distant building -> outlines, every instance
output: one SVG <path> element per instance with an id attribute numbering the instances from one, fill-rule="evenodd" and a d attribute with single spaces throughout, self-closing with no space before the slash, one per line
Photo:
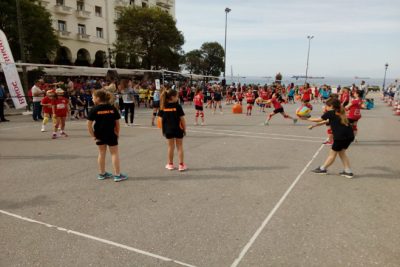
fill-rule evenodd
<path id="1" fill-rule="evenodd" d="M 49 61 L 52 63 L 66 65 L 94 66 L 101 67 L 108 66 L 110 53 L 113 48 L 113 44 L 116 40 L 116 28 L 114 22 L 120 14 L 121 8 L 131 5 L 135 5 L 143 8 L 156 6 L 167 12 L 175 18 L 175 0 L 42 0 L 38 3 L 46 8 L 52 15 L 52 23 L 60 41 L 61 45 L 56 54 Z M 112 62 L 114 62 L 115 54 L 113 56 Z"/>

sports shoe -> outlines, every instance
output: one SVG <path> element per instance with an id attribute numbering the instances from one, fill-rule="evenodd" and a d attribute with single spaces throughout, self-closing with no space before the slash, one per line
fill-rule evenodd
<path id="1" fill-rule="evenodd" d="M 168 164 L 164 167 L 169 170 L 174 170 L 176 167 L 172 164 Z"/>
<path id="2" fill-rule="evenodd" d="M 354 177 L 354 174 L 352 173 L 348 173 L 344 171 L 340 172 L 339 174 L 342 176 L 350 179 Z"/>
<path id="3" fill-rule="evenodd" d="M 45 132 L 46 130 L 44 124 L 41 129 L 41 132 Z"/>
<path id="4" fill-rule="evenodd" d="M 103 180 L 108 178 L 112 178 L 113 176 L 111 173 L 107 172 L 103 173 L 105 174 L 99 174 L 97 177 L 98 180 Z"/>
<path id="5" fill-rule="evenodd" d="M 325 145 L 332 145 L 333 143 L 333 141 L 326 141 L 322 143 Z"/>
<path id="6" fill-rule="evenodd" d="M 128 179 L 128 176 L 124 174 L 120 173 L 120 175 L 114 175 L 114 182 L 118 182 L 123 181 Z"/>
<path id="7" fill-rule="evenodd" d="M 268 120 L 267 119 L 264 123 L 264 126 L 268 126 L 269 124 Z"/>
<path id="8" fill-rule="evenodd" d="M 297 118 L 294 118 L 293 121 L 294 124 L 296 124 L 298 120 Z"/>
<path id="9" fill-rule="evenodd" d="M 205 126 L 206 124 L 207 123 L 203 122 L 202 121 L 201 126 Z"/>
<path id="10" fill-rule="evenodd" d="M 52 139 L 56 139 L 58 137 L 56 133 L 54 133 L 53 132 Z"/>
<path id="11" fill-rule="evenodd" d="M 61 132 L 61 136 L 65 137 L 69 137 L 68 136 L 65 132 Z"/>
<path id="12" fill-rule="evenodd" d="M 183 171 L 187 170 L 187 166 L 184 164 L 179 164 L 179 169 L 177 170 L 182 171 Z"/>
<path id="13" fill-rule="evenodd" d="M 327 170 L 323 170 L 319 167 L 311 171 L 314 173 L 321 174 L 327 174 Z"/>

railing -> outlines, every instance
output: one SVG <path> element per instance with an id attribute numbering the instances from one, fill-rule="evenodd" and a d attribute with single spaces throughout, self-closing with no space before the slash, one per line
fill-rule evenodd
<path id="1" fill-rule="evenodd" d="M 77 10 L 76 13 L 77 17 L 82 18 L 86 18 L 86 19 L 90 18 L 91 12 L 89 11 L 81 10 Z"/>
<path id="2" fill-rule="evenodd" d="M 66 14 L 72 14 L 72 10 L 73 8 L 68 6 L 56 4 L 55 7 L 55 11 L 59 13 Z"/>

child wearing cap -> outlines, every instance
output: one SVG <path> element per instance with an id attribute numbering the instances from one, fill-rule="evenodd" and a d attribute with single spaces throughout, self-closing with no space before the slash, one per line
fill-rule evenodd
<path id="1" fill-rule="evenodd" d="M 56 97 L 53 101 L 52 106 L 53 113 L 53 117 L 55 117 L 56 122 L 54 126 L 54 130 L 53 132 L 52 139 L 56 139 L 58 137 L 57 132 L 60 126 L 60 135 L 65 137 L 69 136 L 65 133 L 65 123 L 67 115 L 69 111 L 69 101 L 68 99 L 64 97 L 64 92 L 61 88 L 57 88 L 59 89 L 56 89 Z"/>

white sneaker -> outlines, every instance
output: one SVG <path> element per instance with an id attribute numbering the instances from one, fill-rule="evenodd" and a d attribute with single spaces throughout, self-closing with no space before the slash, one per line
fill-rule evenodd
<path id="1" fill-rule="evenodd" d="M 45 126 L 43 125 L 41 129 L 41 132 L 45 132 L 46 130 L 45 131 Z"/>
<path id="2" fill-rule="evenodd" d="M 128 127 L 130 126 L 129 123 L 125 123 L 125 126 Z"/>
<path id="3" fill-rule="evenodd" d="M 205 126 L 206 124 L 207 123 L 203 122 L 202 121 L 201 126 Z"/>
<path id="4" fill-rule="evenodd" d="M 194 126 L 198 126 L 198 123 L 196 122 L 195 121 Z"/>

